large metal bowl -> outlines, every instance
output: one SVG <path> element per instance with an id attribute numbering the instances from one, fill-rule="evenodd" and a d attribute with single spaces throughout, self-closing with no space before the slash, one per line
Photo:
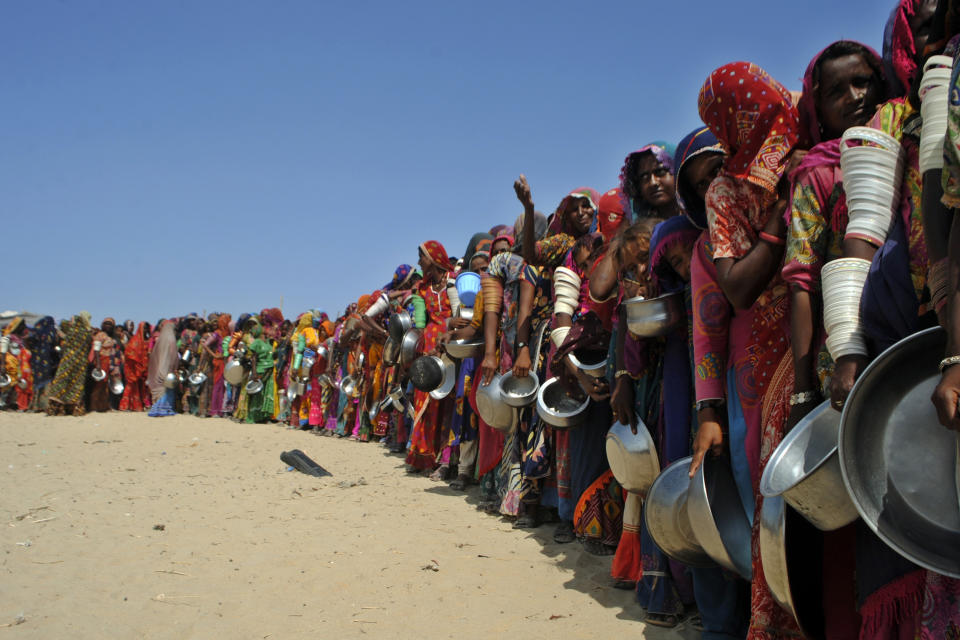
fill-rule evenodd
<path id="1" fill-rule="evenodd" d="M 452 340 L 446 343 L 444 348 L 449 355 L 454 358 L 461 359 L 479 356 L 483 353 L 484 339 L 473 338 L 468 340 Z"/>
<path id="2" fill-rule="evenodd" d="M 254 395 L 261 392 L 264 386 L 263 381 L 259 379 L 255 379 L 249 381 L 245 386 L 246 392 L 250 395 Z"/>
<path id="3" fill-rule="evenodd" d="M 224 372 L 224 379 L 230 384 L 235 386 L 242 383 L 246 375 L 244 368 L 239 358 L 234 357 L 225 365 Z"/>
<path id="4" fill-rule="evenodd" d="M 400 343 L 400 361 L 401 366 L 406 366 L 413 362 L 416 358 L 422 341 L 422 335 L 419 329 L 413 328 L 405 333 Z"/>
<path id="5" fill-rule="evenodd" d="M 487 386 L 482 385 L 477 388 L 476 399 L 477 410 L 482 420 L 493 428 L 510 434 L 516 427 L 514 416 L 515 410 L 503 401 L 501 391 L 501 374 L 495 374 Z M 477 385 L 481 379 L 478 375 Z"/>
<path id="6" fill-rule="evenodd" d="M 947 336 L 939 327 L 914 334 L 895 344 L 881 354 L 867 367 L 854 386 L 847 400 L 841 417 L 839 451 L 843 479 L 856 508 L 866 523 L 886 544 L 914 563 L 941 574 L 960 579 L 960 513 L 955 477 L 957 461 L 957 435 L 940 425 L 930 398 L 940 378 L 937 364 L 944 354 Z"/>
<path id="7" fill-rule="evenodd" d="M 819 529 L 825 532 L 838 529 L 856 520 L 858 513 L 846 490 L 842 476 L 837 448 L 840 414 L 832 408 L 829 400 L 822 403 L 803 418 L 784 438 L 772 454 L 761 476 L 760 491 L 766 497 L 781 495 L 796 510 Z"/>
<path id="8" fill-rule="evenodd" d="M 391 314 L 389 320 L 389 333 L 396 343 L 400 343 L 408 331 L 413 328 L 413 321 L 409 314 L 405 311 L 400 311 Z"/>
<path id="9" fill-rule="evenodd" d="M 441 400 L 447 397 L 453 390 L 456 385 L 456 365 L 453 361 L 446 357 L 437 358 L 441 363 L 443 375 L 440 385 L 429 393 L 434 400 Z"/>
<path id="10" fill-rule="evenodd" d="M 691 525 L 698 542 L 714 561 L 726 568 L 737 573 L 747 581 L 752 580 L 751 543 L 751 533 L 752 525 L 743 508 L 730 466 L 726 459 L 707 454 L 690 482 L 687 506 Z"/>
<path id="11" fill-rule="evenodd" d="M 558 378 L 551 378 L 540 387 L 537 397 L 537 411 L 542 420 L 556 428 L 569 428 L 577 426 L 585 419 L 587 408 L 590 402 L 589 397 L 582 401 L 573 398 L 565 391 Z"/>
<path id="12" fill-rule="evenodd" d="M 822 574 L 823 558 L 822 534 L 794 510 L 787 505 L 781 496 L 764 497 L 759 526 L 759 543 L 765 579 L 775 601 L 794 617 L 806 638 L 817 640 L 825 637 L 825 625 L 822 603 L 823 578 Z"/>
<path id="13" fill-rule="evenodd" d="M 630 426 L 617 421 L 607 432 L 605 445 L 607 458 L 610 468 L 618 482 L 627 491 L 641 495 L 645 495 L 660 472 L 659 459 L 653 438 L 643 422 L 639 421 L 636 435 L 632 432 Z"/>
<path id="14" fill-rule="evenodd" d="M 331 388 L 335 385 L 328 374 L 324 373 L 317 377 L 317 382 L 323 386 Z"/>
<path id="15" fill-rule="evenodd" d="M 207 375 L 202 372 L 195 372 L 188 377 L 189 383 L 194 386 L 199 386 L 203 384 L 207 379 Z"/>
<path id="16" fill-rule="evenodd" d="M 688 471 L 692 458 L 687 456 L 671 464 L 655 479 L 647 494 L 644 506 L 644 518 L 647 529 L 656 546 L 671 558 L 689 566 L 703 568 L 716 566 L 716 564 L 701 546 L 694 535 L 688 515 L 687 499 L 689 483 Z"/>
<path id="17" fill-rule="evenodd" d="M 627 325 L 630 332 L 639 337 L 658 337 L 666 335 L 678 327 L 687 318 L 682 291 L 648 299 L 637 297 L 629 299 L 623 303 L 626 309 Z"/>
<path id="18" fill-rule="evenodd" d="M 91 374 L 91 378 L 95 381 L 99 382 L 104 380 L 107 376 L 106 372 L 102 369 L 98 367 L 92 370 Z"/>
<path id="19" fill-rule="evenodd" d="M 522 378 L 518 378 L 514 376 L 512 371 L 509 371 L 502 376 L 500 381 L 501 395 L 502 401 L 512 407 L 522 408 L 528 406 L 536 401 L 539 384 L 539 379 L 535 372 L 530 371 L 526 377 Z"/>

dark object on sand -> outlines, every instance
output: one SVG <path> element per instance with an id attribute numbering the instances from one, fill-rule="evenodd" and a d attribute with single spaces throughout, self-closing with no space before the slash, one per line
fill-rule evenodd
<path id="1" fill-rule="evenodd" d="M 305 474 L 317 477 L 330 476 L 333 475 L 311 459 L 299 449 L 294 450 L 282 452 L 280 458 L 284 463 Z"/>

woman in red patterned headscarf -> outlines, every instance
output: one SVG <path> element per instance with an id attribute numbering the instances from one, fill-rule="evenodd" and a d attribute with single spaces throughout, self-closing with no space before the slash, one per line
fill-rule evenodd
<path id="1" fill-rule="evenodd" d="M 709 230 L 696 245 L 691 266 L 694 325 L 695 378 L 699 428 L 694 447 L 693 474 L 707 452 L 718 453 L 727 438 L 737 488 L 746 513 L 753 521 L 751 612 L 749 638 L 775 638 L 800 636 L 793 618 L 775 603 L 765 581 L 757 539 L 762 497 L 758 490 L 761 469 L 782 437 L 793 385 L 793 367 L 789 338 L 789 301 L 787 288 L 780 275 L 786 232 L 783 216 L 787 203 L 788 188 L 780 182 L 786 171 L 787 159 L 797 141 L 799 130 L 798 114 L 789 91 L 754 64 L 739 61 L 719 68 L 709 75 L 699 94 L 699 115 L 729 153 L 719 176 L 713 180 L 705 197 Z"/>
<path id="2" fill-rule="evenodd" d="M 445 248 L 439 242 L 430 240 L 419 246 L 419 264 L 424 275 L 414 292 L 423 299 L 426 312 L 424 318 L 415 319 L 417 326 L 423 330 L 423 354 L 431 354 L 436 350 L 438 339 L 447 329 L 447 321 L 451 316 L 451 309 L 446 290 L 447 280 L 453 270 Z M 433 469 L 440 463 L 440 467 L 437 471 L 437 479 L 444 479 L 450 460 L 437 460 L 441 451 L 448 457 L 447 443 L 453 406 L 450 397 L 440 401 L 432 399 L 429 393 L 417 390 L 414 397 L 415 420 L 411 437 L 411 444 L 406 461 L 413 471 Z"/>
<path id="3" fill-rule="evenodd" d="M 129 340 L 125 348 L 124 371 L 125 381 L 124 392 L 118 408 L 122 411 L 142 411 L 151 406 L 152 402 L 151 393 L 147 386 L 147 375 L 149 359 L 148 345 L 149 327 L 148 322 L 140 322 L 136 330 Z"/>

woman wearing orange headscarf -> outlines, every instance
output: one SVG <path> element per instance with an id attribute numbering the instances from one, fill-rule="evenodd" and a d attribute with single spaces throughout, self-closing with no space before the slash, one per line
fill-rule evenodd
<path id="1" fill-rule="evenodd" d="M 209 415 L 213 417 L 219 417 L 223 410 L 225 391 L 225 386 L 223 377 L 226 359 L 222 347 L 224 338 L 230 337 L 230 327 L 231 315 L 225 313 L 218 315 L 216 323 L 216 329 L 208 338 L 203 347 L 212 361 L 212 375 L 210 397 Z"/>
<path id="2" fill-rule="evenodd" d="M 124 391 L 119 407 L 120 411 L 142 411 L 151 406 L 151 395 L 147 385 L 147 375 L 149 359 L 148 344 L 150 329 L 148 322 L 140 322 L 136 330 L 129 340 L 125 348 L 124 373 L 125 382 Z"/>
<path id="3" fill-rule="evenodd" d="M 424 299 L 426 315 L 423 331 L 423 354 L 432 354 L 436 349 L 439 337 L 447 330 L 447 322 L 452 314 L 446 291 L 447 279 L 453 269 L 445 249 L 439 242 L 429 241 L 419 245 L 419 264 L 424 275 L 415 292 Z M 441 445 L 446 443 L 446 433 L 452 413 L 452 397 L 437 401 L 432 399 L 429 393 L 417 390 L 414 397 L 415 420 L 411 437 L 411 444 L 406 460 L 412 471 L 436 468 Z M 438 471 L 438 479 L 445 479 L 448 461 L 442 461 L 441 467 Z"/>

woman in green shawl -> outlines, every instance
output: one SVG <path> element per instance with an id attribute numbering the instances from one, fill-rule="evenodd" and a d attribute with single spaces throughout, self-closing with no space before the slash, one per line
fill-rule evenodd
<path id="1" fill-rule="evenodd" d="M 251 380 L 261 380 L 263 387 L 258 393 L 248 394 L 248 401 L 246 419 L 246 423 L 261 423 L 273 418 L 275 403 L 275 377 L 271 374 L 274 366 L 273 345 L 263 336 L 263 327 L 257 322 L 251 328 L 249 332 L 253 339 L 249 346 L 249 350 L 251 361 Z"/>

